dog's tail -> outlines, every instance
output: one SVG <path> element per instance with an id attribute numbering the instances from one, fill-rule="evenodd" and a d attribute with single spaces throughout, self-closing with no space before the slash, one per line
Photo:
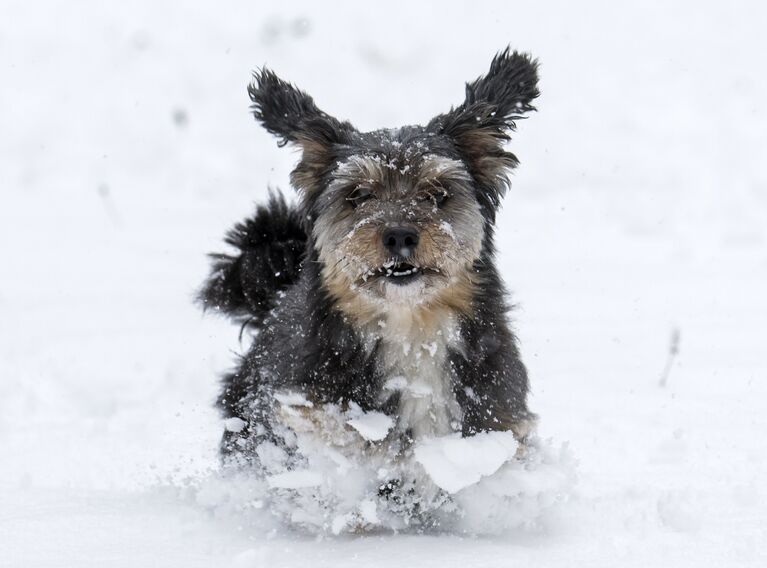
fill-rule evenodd
<path id="1" fill-rule="evenodd" d="M 237 255 L 211 254 L 212 266 L 210 274 L 199 293 L 197 298 L 204 310 L 215 309 L 246 325 L 259 325 L 274 306 L 279 294 L 299 279 L 307 238 L 297 210 L 294 205 L 288 205 L 281 193 L 271 193 L 267 204 L 258 206 L 253 216 L 235 225 L 226 235 L 225 242 L 238 250 Z"/>

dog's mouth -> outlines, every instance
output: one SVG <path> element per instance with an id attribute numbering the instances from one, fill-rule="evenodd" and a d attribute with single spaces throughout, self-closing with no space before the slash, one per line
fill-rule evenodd
<path id="1" fill-rule="evenodd" d="M 368 278 L 383 279 L 388 282 L 399 285 L 406 285 L 419 279 L 426 274 L 432 272 L 439 272 L 435 269 L 418 266 L 406 262 L 390 261 L 368 274 Z"/>

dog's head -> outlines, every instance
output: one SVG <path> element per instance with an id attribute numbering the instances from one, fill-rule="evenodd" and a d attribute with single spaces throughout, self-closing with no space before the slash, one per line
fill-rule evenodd
<path id="1" fill-rule="evenodd" d="M 256 118 L 284 144 L 296 144 L 303 154 L 290 179 L 300 192 L 307 228 L 319 259 L 324 287 L 336 300 L 349 309 L 376 312 L 394 303 L 441 303 L 460 310 L 467 307 L 474 284 L 475 265 L 490 248 L 495 212 L 509 183 L 507 175 L 517 164 L 516 156 L 503 149 L 516 120 L 535 108 L 530 104 L 537 96 L 537 63 L 527 55 L 506 50 L 495 56 L 487 74 L 466 85 L 466 99 L 461 105 L 432 119 L 426 126 L 410 126 L 364 133 L 318 109 L 312 98 L 264 68 L 256 73 L 249 90 Z"/>

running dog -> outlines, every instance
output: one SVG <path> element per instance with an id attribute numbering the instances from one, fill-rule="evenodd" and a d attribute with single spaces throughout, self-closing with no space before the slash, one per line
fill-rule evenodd
<path id="1" fill-rule="evenodd" d="M 260 464 L 267 446 L 290 454 L 293 443 L 283 427 L 287 408 L 302 410 L 304 417 L 328 408 L 385 414 L 389 421 L 384 438 L 404 450 L 422 438 L 460 433 L 464 437 L 487 431 L 511 431 L 522 445 L 534 428 L 536 416 L 527 407 L 528 377 L 507 318 L 509 307 L 503 283 L 494 262 L 494 228 L 496 214 L 518 159 L 505 148 L 516 121 L 535 109 L 531 104 L 538 95 L 537 63 L 531 56 L 507 49 L 495 55 L 487 74 L 466 85 L 465 101 L 424 125 L 360 132 L 350 123 L 321 112 L 311 97 L 265 68 L 257 71 L 248 89 L 255 118 L 284 145 L 294 145 L 302 154 L 290 178 L 299 196 L 294 206 L 277 193 L 228 233 L 225 241 L 235 249 L 234 254 L 214 254 L 212 271 L 198 296 L 203 308 L 221 311 L 251 332 L 252 343 L 235 371 L 225 376 L 218 402 L 227 421 L 221 447 L 223 457 Z M 323 421 L 311 422 L 321 431 Z"/>

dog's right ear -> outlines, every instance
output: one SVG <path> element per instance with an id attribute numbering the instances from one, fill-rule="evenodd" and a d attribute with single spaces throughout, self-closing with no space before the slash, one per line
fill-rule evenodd
<path id="1" fill-rule="evenodd" d="M 347 144 L 355 130 L 349 122 L 343 122 L 321 111 L 310 96 L 293 85 L 281 79 L 273 72 L 265 67 L 253 73 L 253 82 L 247 87 L 252 104 L 251 109 L 256 119 L 271 133 L 278 137 L 280 147 L 293 142 L 303 150 L 302 159 L 290 178 L 298 188 L 307 191 L 311 190 L 324 171 L 334 163 L 333 146 L 340 144 Z"/>

